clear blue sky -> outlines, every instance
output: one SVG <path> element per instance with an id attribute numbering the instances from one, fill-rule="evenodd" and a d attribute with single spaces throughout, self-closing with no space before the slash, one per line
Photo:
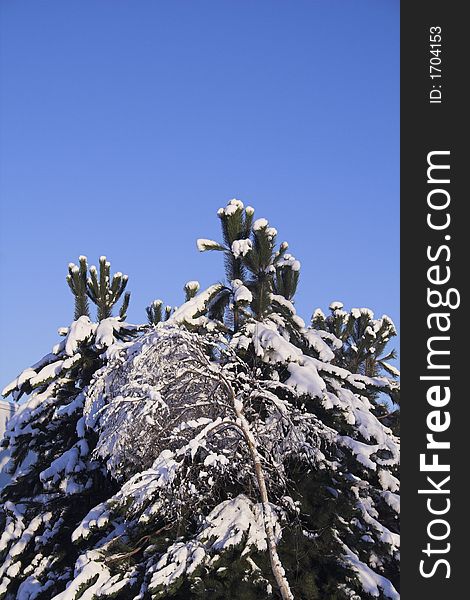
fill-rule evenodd
<path id="1" fill-rule="evenodd" d="M 1 4 L 1 98 L 0 183 L 1 205 L 0 278 L 1 384 L 48 352 L 57 339 L 57 327 L 69 324 L 73 316 L 73 300 L 65 281 L 68 263 L 85 253 L 94 264 L 102 253 L 108 256 L 114 269 L 129 273 L 130 322 L 145 322 L 145 306 L 157 296 L 174 305 L 182 302 L 182 284 L 196 278 L 205 286 L 223 277 L 221 255 L 197 253 L 196 237 L 220 238 L 216 209 L 234 196 L 255 207 L 257 217 L 267 217 L 303 265 L 296 308 L 305 319 L 317 305 L 325 309 L 332 300 L 342 300 L 347 307 L 369 306 L 380 315 L 384 312 L 399 321 L 399 0 L 236 0 L 67 0 L 4 0 Z"/>

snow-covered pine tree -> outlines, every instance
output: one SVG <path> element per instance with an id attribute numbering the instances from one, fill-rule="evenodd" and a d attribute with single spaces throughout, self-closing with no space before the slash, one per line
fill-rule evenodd
<path id="1" fill-rule="evenodd" d="M 312 315 L 311 324 L 316 330 L 333 333 L 342 343 L 335 351 L 334 363 L 349 370 L 354 373 L 359 373 L 372 377 L 384 374 L 391 376 L 392 380 L 398 378 L 400 374 L 399 370 L 387 361 L 396 360 L 396 350 L 387 350 L 390 339 L 396 336 L 396 330 L 393 322 L 386 314 L 378 319 L 374 318 L 374 314 L 369 308 L 353 308 L 349 312 L 345 311 L 342 303 L 337 301 L 330 304 L 330 314 L 326 317 L 321 309 L 316 309 Z M 375 408 L 375 414 L 397 434 L 399 430 L 399 385 L 392 386 L 391 402 L 378 392 L 368 395 Z"/>
<path id="2" fill-rule="evenodd" d="M 376 376 L 384 371 L 393 377 L 399 377 L 399 371 L 386 361 L 396 359 L 396 350 L 385 352 L 387 346 L 391 338 L 396 336 L 396 330 L 392 320 L 385 314 L 379 319 L 374 319 L 374 314 L 369 308 L 353 308 L 348 312 L 344 310 L 344 305 L 340 302 L 332 302 L 329 307 L 330 315 L 326 317 L 321 309 L 316 309 L 312 316 L 311 325 L 320 331 L 329 331 L 342 341 L 335 363 L 355 373 L 360 373 L 370 376 Z"/>
<path id="3" fill-rule="evenodd" d="M 68 587 L 56 597 L 57 586 L 49 588 L 48 564 L 37 576 L 37 593 L 60 600 L 102 598 L 234 599 L 280 598 L 345 600 L 397 599 L 398 529 L 398 438 L 377 417 L 372 399 L 378 393 L 396 397 L 398 383 L 384 376 L 353 372 L 337 363 L 344 341 L 326 328 L 308 327 L 296 313 L 292 300 L 299 280 L 300 263 L 287 252 L 287 243 L 276 249 L 276 232 L 264 218 L 253 221 L 254 210 L 235 199 L 217 213 L 222 222 L 224 243 L 199 239 L 198 249 L 224 252 L 227 281 L 199 292 L 191 285 L 185 303 L 131 344 L 110 346 L 107 363 L 92 376 L 81 413 L 87 434 L 95 440 L 92 458 L 108 474 L 116 493 L 104 492 L 66 540 L 78 557 L 72 570 L 63 575 Z M 52 581 L 60 569 L 52 569 Z"/>
<path id="4" fill-rule="evenodd" d="M 202 296 L 208 308 L 208 317 L 221 321 L 225 320 L 225 325 L 231 326 L 231 332 L 235 334 L 248 316 L 260 320 L 276 305 L 281 308 L 284 299 L 289 300 L 294 296 L 299 278 L 300 263 L 292 255 L 287 253 L 288 243 L 283 241 L 276 251 L 277 230 L 269 225 L 264 217 L 253 222 L 254 209 L 249 206 L 245 208 L 241 200 L 231 199 L 225 208 L 220 208 L 217 213 L 222 227 L 223 243 L 205 239 L 198 239 L 197 246 L 199 251 L 219 251 L 224 253 L 226 284 L 214 285 Z"/>
<path id="5" fill-rule="evenodd" d="M 360 447 L 365 452 L 369 452 L 363 443 L 387 439 L 397 445 L 398 440 L 389 428 L 398 431 L 397 422 L 399 394 L 399 387 L 395 379 L 400 373 L 386 361 L 395 358 L 395 352 L 385 353 L 387 342 L 396 334 L 393 322 L 386 316 L 376 320 L 369 309 L 353 309 L 350 314 L 344 312 L 340 303 L 332 303 L 332 317 L 319 321 L 320 314 L 317 310 L 311 326 L 307 329 L 290 302 L 297 288 L 300 265 L 293 256 L 286 254 L 287 244 L 283 242 L 277 252 L 274 251 L 275 230 L 262 218 L 254 222 L 251 238 L 242 243 L 246 251 L 240 258 L 243 266 L 252 274 L 243 281 L 254 297 L 267 297 L 260 312 L 260 302 L 244 306 L 244 316 L 251 314 L 252 324 L 248 318 L 245 327 L 254 338 L 251 351 L 260 352 L 259 330 L 263 328 L 259 321 L 270 326 L 308 356 L 312 356 L 326 362 L 326 376 L 316 363 L 316 370 L 328 389 L 330 385 L 335 389 L 335 394 L 341 398 L 333 374 L 350 373 L 340 384 L 360 397 L 360 404 L 349 415 L 337 400 L 330 404 L 323 394 L 322 406 L 315 409 L 321 412 L 326 404 L 330 410 L 321 416 L 324 423 L 337 430 L 342 440 L 351 437 L 350 424 L 355 423 L 357 430 L 352 438 L 359 441 L 352 444 L 353 455 Z M 374 472 L 367 477 L 376 485 L 370 511 L 379 518 L 388 532 L 382 537 L 391 541 L 391 553 L 386 553 L 386 558 L 377 558 L 373 552 L 366 564 L 376 567 L 397 583 L 399 553 L 395 545 L 398 541 L 398 482 L 398 446 L 389 458 L 387 472 L 374 466 L 359 453 L 356 458 L 362 472 L 364 465 Z M 310 493 L 304 496 L 312 498 L 320 492 L 320 502 L 316 505 L 317 525 L 326 516 L 322 494 L 327 487 L 317 485 L 316 477 L 312 475 L 299 481 L 300 487 L 306 483 L 311 484 Z M 223 250 L 226 254 L 225 263 L 229 262 L 227 246 L 206 240 L 198 241 L 199 250 Z M 331 552 L 331 547 L 321 549 L 316 558 L 317 568 Z M 234 206 L 243 213 L 243 205 L 234 199 L 225 209 L 220 209 L 219 217 L 224 210 L 231 214 Z M 368 413 L 368 425 L 359 427 L 357 415 L 366 409 Z M 363 385 L 351 386 L 352 374 L 362 375 Z M 311 395 L 306 381 L 301 381 L 296 391 L 304 389 Z M 283 274 L 287 274 L 288 288 L 279 284 Z M 290 365 L 287 370 L 304 374 L 305 370 Z M 388 489 L 384 487 L 389 472 L 393 480 Z M 388 452 L 381 448 L 377 455 L 383 459 Z M 236 243 L 231 250 L 234 255 L 240 254 Z M 274 351 L 282 341 L 278 339 L 272 343 Z M 363 513 L 363 500 L 349 506 L 361 507 Z M 243 351 L 247 343 L 246 337 L 238 349 Z M 271 333 L 262 332 L 264 339 L 272 337 Z M 232 346 L 240 336 L 235 334 L 231 341 Z M 343 505 L 343 513 L 335 509 L 335 513 L 344 516 L 346 509 Z M 253 218 L 253 208 L 248 208 L 250 218 Z M 258 239 L 260 233 L 265 233 L 264 241 Z M 304 573 L 311 571 L 307 563 Z M 341 481 L 350 481 L 350 474 Z M 334 572 L 330 565 L 325 571 Z M 293 384 L 292 376 L 286 380 Z M 384 372 L 393 378 L 383 377 Z M 317 398 L 322 396 L 317 390 Z"/>
<path id="6" fill-rule="evenodd" d="M 127 294 L 118 317 L 111 317 L 112 309 L 122 292 L 124 278 L 117 276 L 110 280 L 108 263 L 103 256 L 100 260 L 100 296 L 90 295 L 93 302 L 97 303 L 99 316 L 108 315 L 97 322 L 90 322 L 87 294 L 92 289 L 94 268 L 90 268 L 91 277 L 87 280 L 88 267 L 86 257 L 80 256 L 79 266 L 70 263 L 67 281 L 75 297 L 75 319 L 69 327 L 58 330 L 64 339 L 39 361 L 21 374 L 2 391 L 4 396 L 11 395 L 19 404 L 17 412 L 9 423 L 3 442 L 10 452 L 9 472 L 13 475 L 12 481 L 1 493 L 2 511 L 0 517 L 0 598 L 49 598 L 62 590 L 73 575 L 73 567 L 78 554 L 70 538 L 70 533 L 99 498 L 105 498 L 117 488 L 103 467 L 91 457 L 95 441 L 94 433 L 84 427 L 83 410 L 86 388 L 94 372 L 107 361 L 109 348 L 125 346 L 132 338 L 136 328 L 123 321 L 129 298 Z"/>

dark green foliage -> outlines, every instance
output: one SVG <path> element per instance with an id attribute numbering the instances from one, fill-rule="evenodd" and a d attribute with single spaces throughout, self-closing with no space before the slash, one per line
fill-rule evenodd
<path id="1" fill-rule="evenodd" d="M 246 272 L 242 255 L 236 256 L 232 251 L 233 243 L 239 240 L 249 239 L 250 237 L 254 211 L 250 207 L 244 208 L 242 203 L 233 199 L 228 205 L 226 209 L 219 209 L 218 214 L 221 224 L 222 234 L 225 245 L 223 248 L 226 278 L 229 283 L 235 280 L 239 280 L 244 281 Z M 229 305 L 231 295 L 227 291 L 226 287 L 221 292 L 220 296 L 214 302 L 212 306 L 212 312 L 215 318 L 222 320 L 223 316 Z M 233 306 L 232 312 L 227 315 L 229 324 L 236 332 L 240 324 L 240 311 L 238 306 Z"/>
<path id="2" fill-rule="evenodd" d="M 208 309 L 208 317 L 217 321 L 224 322 L 229 327 L 236 331 L 236 327 L 234 321 L 235 317 L 239 320 L 239 309 L 230 312 L 228 309 L 232 295 L 232 290 L 220 283 L 217 294 L 211 299 Z"/>
<path id="3" fill-rule="evenodd" d="M 69 272 L 66 278 L 68 284 L 74 296 L 75 302 L 74 319 L 77 320 L 81 315 L 90 317 L 89 298 L 98 307 L 97 320 L 100 321 L 111 316 L 113 307 L 121 297 L 127 285 L 128 276 L 117 273 L 110 279 L 110 264 L 104 256 L 100 257 L 99 264 L 99 276 L 95 266 L 88 267 L 86 256 L 79 256 L 79 266 L 70 263 L 68 268 Z M 131 293 L 126 292 L 119 312 L 120 319 L 125 321 Z"/>
<path id="4" fill-rule="evenodd" d="M 269 560 L 266 555 L 260 553 L 253 555 L 254 562 L 260 570 L 254 572 L 252 567 L 245 558 L 241 557 L 238 549 L 234 549 L 230 552 L 226 552 L 217 563 L 217 569 L 207 572 L 201 569 L 194 580 L 190 581 L 186 580 L 175 593 L 164 597 L 174 600 L 205 600 L 209 598 L 213 600 L 276 600 L 280 598 L 277 592 L 275 583 L 270 572 Z M 268 594 L 266 590 L 269 581 L 273 590 L 273 594 Z"/>
<path id="5" fill-rule="evenodd" d="M 275 266 L 275 274 L 273 282 L 273 290 L 275 294 L 280 295 L 290 301 L 292 300 L 296 292 L 299 281 L 300 271 L 300 264 L 290 255 L 286 254 L 288 247 L 287 242 L 282 242 L 274 257 L 273 262 Z"/>
<path id="6" fill-rule="evenodd" d="M 386 361 L 397 359 L 396 350 L 387 348 L 391 339 L 396 336 L 396 330 L 392 320 L 384 314 L 380 319 L 374 319 L 373 313 L 367 309 L 353 309 L 349 312 L 344 311 L 342 303 L 333 303 L 330 307 L 331 314 L 327 317 L 317 308 L 312 317 L 312 327 L 332 333 L 343 342 L 342 347 L 335 352 L 336 356 L 334 363 L 353 372 L 371 377 L 384 376 L 397 378 L 399 372 Z M 399 435 L 399 389 L 397 385 L 390 395 L 393 407 L 388 400 L 384 402 L 381 394 L 377 393 L 370 394 L 370 400 L 374 403 L 376 416 L 397 435 Z"/>
<path id="7" fill-rule="evenodd" d="M 130 298 L 130 294 L 129 292 L 125 292 L 122 304 L 119 311 L 119 318 L 124 321 L 127 317 L 127 311 L 129 304 Z"/>
<path id="8" fill-rule="evenodd" d="M 292 477 L 293 500 L 299 502 L 300 511 L 293 524 L 283 530 L 283 536 L 279 549 L 282 560 L 288 574 L 293 594 L 296 600 L 321 600 L 325 598 L 337 600 L 346 600 L 347 596 L 339 589 L 339 583 L 347 583 L 349 572 L 338 565 L 338 558 L 341 554 L 341 547 L 333 532 L 346 529 L 347 524 L 355 515 L 354 503 L 351 502 L 351 495 L 346 486 L 341 491 L 341 484 L 333 472 L 306 470 L 304 466 L 292 463 L 290 473 Z"/>
<path id="9" fill-rule="evenodd" d="M 248 207 L 244 209 L 243 204 L 238 201 L 230 201 L 234 203 L 229 205 L 231 210 L 223 209 L 219 209 L 218 214 L 221 224 L 223 238 L 225 245 L 225 266 L 227 279 L 230 281 L 237 279 L 243 280 L 244 276 L 244 267 L 240 257 L 237 258 L 231 251 L 233 243 L 237 240 L 248 239 L 250 236 L 254 211 Z"/>
<path id="10" fill-rule="evenodd" d="M 221 222 L 223 243 L 219 243 L 208 240 L 199 240 L 198 245 L 200 251 L 214 250 L 223 252 L 227 286 L 221 286 L 219 295 L 212 302 L 208 316 L 225 322 L 226 326 L 234 332 L 238 331 L 247 316 L 260 320 L 271 312 L 277 312 L 277 306 L 272 303 L 272 294 L 283 296 L 287 300 L 292 301 L 298 285 L 301 264 L 292 256 L 286 253 L 289 244 L 282 242 L 276 251 L 276 243 L 277 232 L 264 218 L 253 222 L 254 209 L 246 207 L 239 200 L 231 200 L 225 208 L 220 208 L 217 214 Z M 232 289 L 233 282 L 240 282 L 252 292 L 252 301 L 248 307 L 243 307 L 233 301 L 234 293 Z"/>
<path id="11" fill-rule="evenodd" d="M 90 267 L 89 272 L 90 275 L 87 281 L 87 293 L 89 298 L 97 305 L 98 309 L 97 317 L 98 321 L 111 317 L 113 306 L 117 303 L 124 291 L 127 285 L 128 277 L 119 272 L 113 275 L 112 280 L 110 274 L 110 265 L 105 256 L 101 256 L 99 260 L 99 274 L 97 269 L 94 265 Z M 124 299 L 123 305 L 120 312 L 125 315 L 129 301 L 129 294 Z"/>
<path id="12" fill-rule="evenodd" d="M 72 263 L 69 264 L 68 268 L 69 272 L 66 278 L 68 284 L 74 296 L 75 303 L 74 318 L 76 320 L 81 316 L 89 316 L 89 306 L 87 294 L 87 275 L 88 269 L 87 258 L 84 256 L 79 256 L 79 266 Z"/>
<path id="13" fill-rule="evenodd" d="M 161 322 L 167 321 L 171 315 L 173 309 L 168 305 L 163 308 L 163 301 L 158 299 L 152 302 L 153 303 L 146 308 L 148 323 L 151 325 L 156 325 Z"/>
<path id="14" fill-rule="evenodd" d="M 272 266 L 276 234 L 274 229 L 268 227 L 267 221 L 262 226 L 258 226 L 253 232 L 253 250 L 244 257 L 244 261 L 250 274 L 247 284 L 253 295 L 252 307 L 255 318 L 262 319 L 268 310 L 270 303 L 270 296 L 273 287 L 272 285 L 274 270 Z"/>
<path id="15" fill-rule="evenodd" d="M 386 348 L 392 338 L 396 336 L 396 330 L 390 318 L 385 315 L 378 319 L 374 319 L 373 313 L 367 309 L 353 309 L 349 312 L 344 311 L 341 303 L 334 303 L 330 306 L 331 314 L 326 318 L 321 311 L 317 310 L 312 317 L 312 326 L 317 329 L 325 330 L 333 334 L 344 343 L 337 355 L 336 363 L 354 373 L 360 373 L 370 377 L 378 376 L 383 371 L 395 378 L 397 373 L 385 361 L 396 359 L 396 350 L 386 352 Z"/>

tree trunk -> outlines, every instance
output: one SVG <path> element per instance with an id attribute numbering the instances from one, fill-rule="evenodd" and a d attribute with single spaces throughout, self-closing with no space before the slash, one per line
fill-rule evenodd
<path id="1" fill-rule="evenodd" d="M 230 385 L 230 393 L 232 397 L 235 412 L 248 445 L 254 467 L 261 498 L 265 530 L 266 534 L 268 552 L 272 571 L 280 591 L 283 600 L 294 600 L 285 572 L 278 554 L 277 549 L 272 521 L 272 510 L 269 502 L 264 474 L 262 469 L 260 457 L 256 447 L 256 443 L 251 431 L 249 424 L 243 413 L 243 406 L 241 401 L 236 398 Z"/>

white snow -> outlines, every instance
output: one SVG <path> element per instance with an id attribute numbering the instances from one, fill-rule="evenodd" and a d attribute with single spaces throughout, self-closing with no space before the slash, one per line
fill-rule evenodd
<path id="1" fill-rule="evenodd" d="M 109 317 L 99 322 L 95 332 L 95 344 L 98 349 L 110 348 L 116 340 L 116 333 L 120 331 L 123 328 L 128 327 L 128 324 L 124 323 L 117 317 Z"/>
<path id="2" fill-rule="evenodd" d="M 225 215 L 228 216 L 233 215 L 236 211 L 241 210 L 245 207 L 244 206 L 243 202 L 239 200 L 234 198 L 229 201 L 224 210 Z"/>
<path id="3" fill-rule="evenodd" d="M 274 324 L 257 322 L 256 324 L 251 325 L 247 328 L 251 333 L 255 351 L 258 356 L 265 362 L 279 363 L 280 362 L 290 362 L 299 358 L 302 354 L 301 350 L 292 344 L 279 334 Z M 237 342 L 234 337 L 235 343 Z"/>
<path id="4" fill-rule="evenodd" d="M 320 308 L 316 308 L 312 316 L 312 321 L 318 320 L 325 320 L 326 318 L 324 313 Z"/>
<path id="5" fill-rule="evenodd" d="M 296 389 L 299 394 L 307 394 L 314 398 L 322 398 L 326 385 L 322 378 L 319 375 L 315 366 L 309 358 L 305 356 L 300 359 L 300 364 L 290 363 L 288 369 L 290 376 L 286 382 L 286 384 L 295 389 Z"/>
<path id="6" fill-rule="evenodd" d="M 226 456 L 222 454 L 211 453 L 209 454 L 208 454 L 204 461 L 204 466 L 210 466 L 219 463 L 223 465 L 228 464 L 229 460 Z"/>
<path id="7" fill-rule="evenodd" d="M 210 322 L 208 318 L 203 315 L 209 301 L 216 291 L 220 289 L 220 284 L 215 284 L 201 292 L 186 302 L 174 311 L 167 323 L 186 324 L 196 326 L 206 325 L 208 329 L 212 329 L 216 326 Z"/>
<path id="8" fill-rule="evenodd" d="M 185 543 L 177 542 L 170 546 L 158 562 L 149 586 L 150 589 L 162 588 L 168 587 L 186 573 L 190 574 L 200 565 L 209 563 L 214 564 L 221 552 L 229 548 L 244 543 L 242 555 L 249 554 L 252 550 L 265 551 L 267 547 L 262 504 L 255 504 L 244 495 L 239 495 L 233 499 L 224 501 L 214 508 L 204 520 L 201 529 L 196 538 Z M 271 517 L 276 539 L 280 539 L 281 531 L 276 514 L 271 510 Z"/>
<path id="9" fill-rule="evenodd" d="M 91 322 L 87 316 L 82 316 L 71 324 L 65 342 L 65 351 L 68 356 L 73 356 L 81 343 L 90 339 L 96 328 L 96 324 Z"/>
<path id="10" fill-rule="evenodd" d="M 81 600 L 93 600 L 98 592 L 107 581 L 111 578 L 111 574 L 102 561 L 101 563 L 99 552 L 95 551 L 89 551 L 80 556 L 76 563 L 75 568 L 74 579 L 63 592 L 54 596 L 52 600 L 70 600 L 77 597 L 79 592 L 88 584 L 84 591 L 79 596 Z M 89 584 L 93 581 L 93 584 Z"/>
<path id="11" fill-rule="evenodd" d="M 377 452 L 380 448 L 379 444 L 372 445 L 364 443 L 347 436 L 340 436 L 338 442 L 349 448 L 355 456 L 359 463 L 372 470 L 377 470 L 377 464 L 370 457 Z"/>
<path id="12" fill-rule="evenodd" d="M 299 271 L 301 267 L 301 264 L 292 254 L 286 253 L 276 262 L 276 267 L 284 267 L 289 268 L 293 271 Z"/>
<path id="13" fill-rule="evenodd" d="M 400 598 L 399 594 L 389 580 L 375 572 L 358 558 L 358 557 L 349 547 L 344 544 L 342 544 L 345 560 L 357 574 L 363 588 L 366 593 L 374 597 L 379 597 L 382 593 L 388 598 L 392 600 L 399 600 Z"/>
<path id="14" fill-rule="evenodd" d="M 381 365 L 382 363 L 386 369 L 395 376 L 398 377 L 400 377 L 400 370 L 398 369 L 394 366 L 384 361 L 381 361 Z"/>
<path id="15" fill-rule="evenodd" d="M 400 496 L 389 491 L 384 491 L 383 493 L 382 491 L 382 496 L 387 504 L 398 514 L 400 514 Z"/>
<path id="16" fill-rule="evenodd" d="M 400 484 L 399 480 L 388 471 L 384 469 L 380 469 L 378 474 L 379 480 L 384 491 L 385 490 L 390 490 L 391 492 L 395 492 L 399 490 Z"/>
<path id="17" fill-rule="evenodd" d="M 241 256 L 246 256 L 252 249 L 252 241 L 249 239 L 237 239 L 232 243 L 231 250 L 235 258 L 239 258 Z"/>
<path id="18" fill-rule="evenodd" d="M 277 236 L 277 230 L 273 227 L 269 227 L 266 229 L 266 233 L 268 237 L 272 239 L 273 238 L 276 236 Z"/>
<path id="19" fill-rule="evenodd" d="M 86 539 L 91 535 L 93 529 L 98 529 L 105 526 L 109 520 L 109 511 L 106 503 L 100 503 L 92 509 L 88 513 L 77 528 L 73 532 L 71 538 L 73 542 L 74 542 L 81 538 Z"/>
<path id="20" fill-rule="evenodd" d="M 31 386 L 36 386 L 40 384 L 45 383 L 49 381 L 58 375 L 62 371 L 63 367 L 65 361 L 60 360 L 45 366 L 41 369 L 37 375 L 29 380 Z"/>
<path id="21" fill-rule="evenodd" d="M 338 301 L 333 301 L 329 306 L 330 310 L 334 311 L 343 309 L 344 304 Z"/>
<path id="22" fill-rule="evenodd" d="M 198 537 L 200 540 L 211 541 L 212 550 L 220 551 L 229 547 L 238 545 L 247 534 L 244 553 L 248 552 L 251 547 L 261 551 L 266 550 L 266 537 L 264 523 L 263 509 L 261 503 L 255 504 L 242 494 L 231 500 L 227 500 L 218 505 L 207 517 L 202 530 Z M 276 517 L 272 512 L 274 531 L 279 540 L 281 532 Z"/>
<path id="23" fill-rule="evenodd" d="M 103 350 L 108 363 L 94 375 L 91 385 L 69 402 L 57 401 L 52 384 L 22 403 L 6 435 L 13 445 L 53 422 L 74 418 L 70 443 L 58 454 L 51 453 L 40 474 L 44 498 L 81 491 L 87 470 L 104 464 L 121 487 L 115 495 L 91 509 L 72 534 L 72 541 L 89 548 L 76 562 L 73 578 L 67 589 L 54 598 L 64 600 L 83 593 L 84 600 L 117 593 L 128 585 L 136 571 L 131 563 L 123 564 L 122 573 L 112 576 L 106 566 L 105 553 L 112 541 L 158 522 L 176 523 L 183 506 L 190 506 L 199 517 L 191 533 L 159 538 L 167 544 L 157 551 L 147 546 L 138 568 L 145 568 L 147 578 L 140 591 L 131 590 L 136 599 L 146 592 L 146 584 L 158 594 L 184 576 L 194 576 L 198 567 L 214 568 L 225 551 L 235 547 L 248 561 L 248 569 L 256 571 L 254 552 L 266 552 L 266 524 L 273 524 L 276 540 L 280 540 L 283 508 L 289 513 L 301 511 L 286 494 L 289 456 L 302 461 L 306 469 L 332 469 L 341 477 L 349 477 L 357 505 L 356 517 L 348 524 L 348 539 L 358 539 L 378 548 L 361 550 L 360 559 L 356 547 L 343 545 L 343 559 L 356 573 L 366 593 L 376 597 L 399 598 L 391 583 L 380 574 L 383 552 L 397 556 L 400 538 L 379 521 L 386 506 L 399 514 L 399 481 L 392 474 L 399 460 L 399 440 L 374 416 L 370 390 L 390 391 L 392 384 L 387 378 L 372 378 L 352 373 L 331 363 L 343 343 L 329 332 L 307 328 L 296 312 L 293 303 L 280 296 L 271 296 L 278 308 L 261 323 L 254 320 L 247 309 L 240 330 L 229 343 L 223 335 L 202 336 L 188 331 L 187 325 L 217 329 L 206 317 L 207 306 L 217 293 L 228 289 L 216 284 L 177 308 L 171 319 L 128 343 L 115 339 L 123 324 L 114 317 L 97 324 L 76 320 L 55 357 L 42 359 L 41 365 L 25 371 L 15 380 L 14 389 L 29 381 L 59 376 L 81 359 L 80 348 L 83 341 Z M 48 589 L 40 570 L 49 568 L 40 553 L 63 526 L 47 512 L 34 520 L 24 506 L 5 503 L 5 526 L 0 544 L 5 550 L 4 577 L 24 577 L 18 592 L 20 600 L 29 600 Z M 266 479 L 270 503 L 257 503 L 257 489 L 249 447 L 263 448 L 261 463 Z M 347 436 L 333 418 L 326 424 L 311 407 L 316 405 L 341 414 L 350 426 Z M 19 572 L 24 550 L 34 542 L 40 548 L 30 571 Z M 235 302 L 252 302 L 252 293 L 239 279 L 231 282 Z M 234 356 L 232 348 L 251 348 L 260 360 L 254 369 L 244 367 L 242 355 Z M 91 426 L 98 437 L 95 451 L 91 455 L 85 436 Z M 231 498 L 236 485 L 250 482 L 251 498 L 241 494 Z M 240 240 L 233 252 L 243 257 L 250 240 Z M 296 259 L 288 254 L 280 265 L 296 270 Z M 342 493 L 333 482 L 327 489 L 332 501 Z M 211 358 L 208 345 L 227 358 L 227 363 Z M 371 321 L 367 336 L 378 335 L 380 321 Z M 218 504 L 220 484 L 226 485 L 228 499 Z M 229 205 L 229 215 L 241 207 L 234 199 Z M 316 534 L 305 530 L 306 539 L 315 544 Z M 188 282 L 187 289 L 198 290 L 198 282 Z M 261 368 L 270 375 L 259 378 Z M 240 430 L 246 422 L 249 434 Z"/>
<path id="24" fill-rule="evenodd" d="M 251 303 L 253 299 L 252 293 L 250 291 L 242 282 L 241 280 L 236 279 L 231 282 L 232 287 L 234 294 L 234 303 Z"/>
<path id="25" fill-rule="evenodd" d="M 358 319 L 362 317 L 360 316 L 364 316 L 368 318 L 368 320 L 372 320 L 374 316 L 374 312 L 367 308 L 352 308 L 351 311 L 352 316 L 356 319 Z"/>
<path id="26" fill-rule="evenodd" d="M 221 249 L 221 247 L 219 243 L 213 240 L 201 238 L 199 240 L 198 238 L 196 243 L 198 251 L 203 252 L 209 250 L 217 250 Z"/>
<path id="27" fill-rule="evenodd" d="M 304 336 L 310 346 L 315 349 L 318 353 L 319 359 L 325 362 L 331 362 L 335 358 L 335 354 L 324 340 L 318 330 L 312 329 L 308 329 L 304 332 Z"/>
<path id="28" fill-rule="evenodd" d="M 5 397 L 7 396 L 16 389 L 19 388 L 36 376 L 37 374 L 35 370 L 31 368 L 27 368 L 16 378 L 11 382 L 2 390 L 1 394 Z"/>
<path id="29" fill-rule="evenodd" d="M 174 453 L 169 450 L 162 451 L 153 464 L 152 468 L 137 474 L 126 482 L 119 493 L 119 496 L 126 497 L 132 497 L 136 507 L 142 504 L 150 497 L 157 488 L 161 488 L 172 482 L 180 465 L 174 458 Z"/>
<path id="30" fill-rule="evenodd" d="M 255 220 L 252 227 L 253 229 L 253 231 L 257 232 L 262 229 L 268 227 L 268 222 L 265 218 L 262 218 Z"/>
<path id="31" fill-rule="evenodd" d="M 318 335 L 323 339 L 325 339 L 329 341 L 334 349 L 339 349 L 343 346 L 343 342 L 332 333 L 322 330 L 315 330 Z"/>
<path id="32" fill-rule="evenodd" d="M 149 586 L 150 590 L 161 587 L 168 587 L 185 574 L 193 572 L 207 557 L 204 547 L 196 541 L 190 541 L 186 543 L 180 542 L 173 543 L 160 559 L 155 568 Z"/>
<path id="33" fill-rule="evenodd" d="M 62 405 L 56 408 L 55 412 L 56 416 L 69 416 L 73 414 L 83 407 L 84 401 L 84 394 L 80 392 L 70 403 Z"/>
<path id="34" fill-rule="evenodd" d="M 57 483 L 61 478 L 63 474 L 67 475 L 80 472 L 86 468 L 81 458 L 87 456 L 89 451 L 87 441 L 83 439 L 77 441 L 71 448 L 52 461 L 49 467 L 40 473 L 40 480 L 45 483 L 50 479 L 52 484 Z"/>

